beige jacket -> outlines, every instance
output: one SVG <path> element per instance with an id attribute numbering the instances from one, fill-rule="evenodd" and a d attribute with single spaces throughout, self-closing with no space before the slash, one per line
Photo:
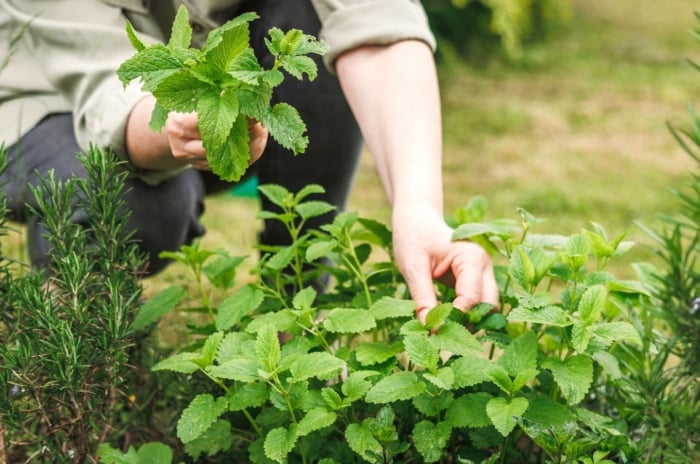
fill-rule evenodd
<path id="1" fill-rule="evenodd" d="M 125 159 L 124 133 L 127 117 L 132 107 L 144 94 L 135 86 L 124 89 L 115 72 L 119 65 L 135 53 L 125 34 L 125 18 L 129 19 L 139 31 L 155 40 L 166 41 L 177 6 L 182 3 L 187 6 L 194 31 L 193 40 L 196 44 L 204 43 L 207 33 L 219 24 L 213 19 L 235 10 L 242 0 L 89 0 L 0 0 L 0 63 L 7 57 L 6 66 L 0 72 L 0 142 L 9 146 L 47 114 L 54 112 L 72 112 L 75 117 L 75 133 L 81 148 L 86 149 L 91 144 L 108 147 Z M 326 64 L 332 71 L 335 58 L 344 51 L 362 44 L 383 44 L 407 38 L 421 39 L 434 47 L 434 38 L 430 32 L 424 12 L 418 0 L 312 0 L 322 22 L 321 38 L 329 44 L 330 52 L 325 56 Z M 26 28 L 14 47 L 10 50 L 10 40 Z"/>

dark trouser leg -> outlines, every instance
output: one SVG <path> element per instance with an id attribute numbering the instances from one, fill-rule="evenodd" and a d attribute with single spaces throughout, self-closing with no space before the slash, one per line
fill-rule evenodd
<path id="1" fill-rule="evenodd" d="M 55 180 L 64 181 L 74 176 L 85 177 L 86 170 L 75 155 L 80 150 L 73 135 L 71 114 L 59 114 L 46 118 L 9 149 L 9 167 L 0 177 L 0 185 L 8 199 L 12 218 L 27 224 L 29 256 L 34 266 L 44 266 L 48 264 L 49 243 L 44 237 L 43 228 L 37 219 L 29 214 L 26 205 L 36 205 L 30 186 L 38 186 L 40 179 L 53 169 Z M 150 186 L 137 179 L 129 178 L 124 188 L 124 198 L 131 215 L 127 225 L 136 232 L 134 238 L 138 241 L 143 252 L 147 253 L 149 261 L 149 272 L 153 273 L 162 270 L 168 262 L 157 257 L 162 250 L 175 250 L 185 243 L 189 243 L 204 232 L 198 219 L 203 211 L 204 189 L 200 174 L 192 169 L 156 186 Z M 75 221 L 84 225 L 88 222 L 83 211 L 75 211 Z"/>
<path id="2" fill-rule="evenodd" d="M 287 102 L 298 110 L 308 129 L 309 145 L 305 153 L 296 156 L 270 139 L 265 153 L 255 165 L 261 184 L 272 183 L 279 184 L 294 192 L 309 184 L 320 184 L 327 192 L 318 198 L 333 204 L 340 210 L 345 208 L 352 185 L 362 147 L 362 139 L 354 118 L 342 93 L 337 78 L 326 70 L 319 57 L 314 56 L 317 61 L 319 73 L 314 81 L 301 81 L 287 75 L 282 85 L 276 88 L 275 101 Z M 265 68 L 270 68 L 272 60 L 263 41 L 271 27 L 278 27 L 284 31 L 295 28 L 307 34 L 317 35 L 320 27 L 319 20 L 309 0 L 256 0 L 248 4 L 261 18 L 251 23 L 251 35 L 256 54 Z M 261 244 L 282 244 L 290 242 L 288 235 L 278 221 L 266 221 L 260 238 Z M 310 228 L 332 220 L 332 214 L 311 221 Z M 272 205 L 263 198 L 262 207 L 271 210 Z"/>

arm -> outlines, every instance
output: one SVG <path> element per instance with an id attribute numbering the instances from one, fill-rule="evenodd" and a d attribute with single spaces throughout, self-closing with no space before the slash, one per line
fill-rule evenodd
<path id="1" fill-rule="evenodd" d="M 455 306 L 465 309 L 479 302 L 498 304 L 498 293 L 490 258 L 482 248 L 470 242 L 451 242 L 452 229 L 443 220 L 441 122 L 438 83 L 431 49 L 422 41 L 404 40 L 385 46 L 366 46 L 353 49 L 340 55 L 335 64 L 342 88 L 357 119 L 369 148 L 376 159 L 377 168 L 392 206 L 392 227 L 394 231 L 394 249 L 398 266 L 405 278 L 417 307 L 419 319 L 424 320 L 426 311 L 437 304 L 433 281 L 438 278 L 454 285 L 457 293 Z"/>

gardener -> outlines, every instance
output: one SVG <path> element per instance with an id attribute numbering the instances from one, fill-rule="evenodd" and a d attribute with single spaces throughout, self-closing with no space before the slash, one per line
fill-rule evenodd
<path id="1" fill-rule="evenodd" d="M 478 302 L 498 303 L 498 293 L 489 255 L 475 243 L 451 242 L 451 230 L 443 219 L 440 104 L 432 49 L 435 43 L 421 5 L 415 0 L 216 0 L 183 1 L 189 11 L 195 46 L 201 46 L 210 30 L 244 11 L 254 11 L 262 18 L 251 23 L 251 42 L 264 67 L 271 65 L 264 41 L 270 27 L 296 28 L 324 39 L 330 48 L 313 83 L 288 79 L 276 89 L 275 99 L 296 106 L 307 125 L 310 143 L 306 153 L 295 158 L 267 136 L 265 128 L 253 122 L 249 127 L 252 170 L 262 184 L 277 183 L 294 192 L 309 184 L 320 184 L 326 189 L 324 200 L 344 209 L 364 140 L 373 155 L 391 205 L 396 260 L 418 307 L 418 317 L 424 321 L 426 310 L 437 304 L 432 280 L 439 278 L 456 286 L 458 308 L 467 308 Z M 204 233 L 200 220 L 205 196 L 232 188 L 209 172 L 195 114 L 171 114 L 162 133 L 152 132 L 148 126 L 155 99 L 135 86 L 124 89 L 115 72 L 119 65 L 135 53 L 124 30 L 128 18 L 143 38 L 166 42 L 179 2 L 170 0 L 0 0 L 0 31 L 10 53 L 10 39 L 25 29 L 0 75 L 0 138 L 9 148 L 9 167 L 0 178 L 14 219 L 28 223 L 29 256 L 36 267 L 46 263 L 48 245 L 35 218 L 28 214 L 27 204 L 34 204 L 30 188 L 51 169 L 57 181 L 86 173 L 74 153 L 87 150 L 90 143 L 107 147 L 128 162 L 133 175 L 128 179 L 126 201 L 131 211 L 130 225 L 150 259 L 149 272 L 156 273 L 167 264 L 157 256 L 163 250 L 174 250 Z M 259 238 L 262 244 L 280 244 L 289 240 L 279 224 L 267 221 Z"/>

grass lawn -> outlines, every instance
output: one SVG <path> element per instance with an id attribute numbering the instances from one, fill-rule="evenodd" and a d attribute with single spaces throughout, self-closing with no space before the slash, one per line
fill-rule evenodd
<path id="1" fill-rule="evenodd" d="M 482 194 L 489 203 L 489 218 L 517 217 L 516 206 L 548 220 L 537 231 L 545 233 L 575 233 L 594 221 L 603 225 L 611 237 L 624 233 L 641 244 L 626 262 L 652 259 L 643 244 L 650 241 L 634 223 L 656 224 L 656 214 L 673 212 L 677 205 L 667 190 L 686 186 L 695 163 L 681 150 L 666 127 L 667 121 L 686 122 L 686 107 L 697 94 L 700 74 L 687 63 L 686 58 L 700 57 L 700 46 L 689 33 L 698 24 L 692 13 L 698 4 L 690 0 L 671 0 L 664 2 L 636 2 L 632 0 L 574 0 L 574 13 L 569 24 L 543 42 L 527 45 L 521 62 L 454 63 L 440 68 L 443 101 L 445 210 L 448 214 L 473 196 Z M 204 221 L 208 230 L 203 247 L 224 247 L 235 255 L 255 255 L 257 202 L 253 199 L 224 195 L 208 200 Z M 349 207 L 366 216 L 388 223 L 389 209 L 379 180 L 374 170 L 370 153 L 364 155 Z M 186 271 L 173 265 L 165 273 L 146 281 L 147 288 L 153 291 L 174 280 L 180 280 Z M 21 250 L 21 232 L 5 239 Z M 629 272 L 624 266 L 618 272 Z"/>

